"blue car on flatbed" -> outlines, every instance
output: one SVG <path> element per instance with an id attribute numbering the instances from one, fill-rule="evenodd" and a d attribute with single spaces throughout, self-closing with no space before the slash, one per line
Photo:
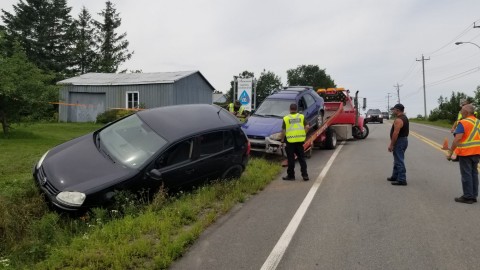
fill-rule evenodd
<path id="1" fill-rule="evenodd" d="M 247 120 L 241 127 L 247 136 L 250 142 L 252 151 L 282 154 L 280 139 L 281 134 L 283 117 L 289 114 L 289 110 L 290 104 L 295 103 L 298 105 L 298 111 L 304 115 L 307 121 L 312 128 L 320 127 L 323 123 L 324 107 L 324 100 L 316 93 L 312 87 L 304 86 L 290 86 L 274 93 L 266 98 L 254 113 Z"/>

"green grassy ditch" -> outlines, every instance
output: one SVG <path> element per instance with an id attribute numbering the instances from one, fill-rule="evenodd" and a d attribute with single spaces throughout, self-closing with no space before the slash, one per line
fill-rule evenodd
<path id="1" fill-rule="evenodd" d="M 217 181 L 190 191 L 168 196 L 163 190 L 154 195 L 153 199 L 145 194 L 122 193 L 114 207 L 108 209 L 96 208 L 81 216 L 71 216 L 49 210 L 35 186 L 31 174 L 34 164 L 46 150 L 58 144 L 87 133 L 101 127 L 95 124 L 61 123 L 39 123 L 26 125 L 16 125 L 8 137 L 0 136 L 0 269 L 165 269 L 187 249 L 209 225 L 236 205 L 243 202 L 261 190 L 278 175 L 282 169 L 278 162 L 259 158 L 252 158 L 246 170 L 240 179 L 229 181 Z"/>

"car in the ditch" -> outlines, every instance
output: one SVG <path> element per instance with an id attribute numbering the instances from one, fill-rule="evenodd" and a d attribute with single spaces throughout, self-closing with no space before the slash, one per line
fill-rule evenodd
<path id="1" fill-rule="evenodd" d="M 250 150 L 250 145 L 241 127 L 241 123 L 228 111 L 215 105 L 199 104 L 159 107 L 138 112 L 109 124 L 96 131 L 56 146 L 45 153 L 34 167 L 33 174 L 36 183 L 49 202 L 58 208 L 65 210 L 76 210 L 107 205 L 114 201 L 116 192 L 127 190 L 132 191 L 157 190 L 162 186 L 176 188 L 200 184 L 209 179 L 232 178 L 240 177 L 247 164 Z"/>
<path id="2" fill-rule="evenodd" d="M 242 127 L 250 142 L 252 151 L 263 152 L 277 154 L 282 154 L 281 141 L 281 136 L 283 117 L 289 114 L 289 110 L 290 104 L 295 103 L 298 107 L 298 112 L 304 115 L 306 120 L 311 127 L 315 129 L 323 124 L 324 106 L 324 100 L 314 91 L 312 87 L 306 86 L 289 86 L 268 96 L 251 116 L 247 120 Z"/>

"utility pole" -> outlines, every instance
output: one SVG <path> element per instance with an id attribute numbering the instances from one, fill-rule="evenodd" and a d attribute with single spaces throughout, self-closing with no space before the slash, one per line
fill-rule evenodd
<path id="1" fill-rule="evenodd" d="M 425 80 L 425 72 L 424 61 L 426 60 L 430 60 L 430 58 L 426 59 L 422 53 L 422 59 L 420 60 L 416 59 L 416 61 L 422 61 L 422 65 L 423 79 L 423 83 L 424 101 L 424 116 L 426 120 L 427 118 L 426 101 L 426 97 Z"/>
<path id="2" fill-rule="evenodd" d="M 397 81 L 397 85 L 395 85 L 393 86 L 397 88 L 397 103 L 401 103 L 400 100 L 400 96 L 399 92 L 400 88 L 401 87 L 404 85 L 399 85 Z"/>
<path id="3" fill-rule="evenodd" d="M 387 93 L 387 113 L 390 109 L 389 101 L 391 93 Z"/>

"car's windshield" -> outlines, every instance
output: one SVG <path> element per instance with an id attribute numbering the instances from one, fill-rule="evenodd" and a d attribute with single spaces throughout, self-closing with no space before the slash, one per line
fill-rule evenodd
<path id="1" fill-rule="evenodd" d="M 381 114 L 381 111 L 378 109 L 371 109 L 367 111 L 367 114 Z"/>
<path id="2" fill-rule="evenodd" d="M 285 116 L 289 114 L 289 110 L 290 104 L 295 103 L 295 101 L 293 100 L 270 99 L 265 99 L 267 100 L 264 100 L 260 107 L 256 110 L 255 115 L 264 116 L 284 117 Z"/>
<path id="3" fill-rule="evenodd" d="M 165 145 L 167 141 L 162 137 L 156 133 L 136 115 L 132 115 L 109 126 L 101 131 L 98 136 L 101 142 L 101 146 L 105 148 L 108 154 L 116 161 L 118 161 L 128 167 L 133 168 L 139 168 L 155 153 Z"/>

